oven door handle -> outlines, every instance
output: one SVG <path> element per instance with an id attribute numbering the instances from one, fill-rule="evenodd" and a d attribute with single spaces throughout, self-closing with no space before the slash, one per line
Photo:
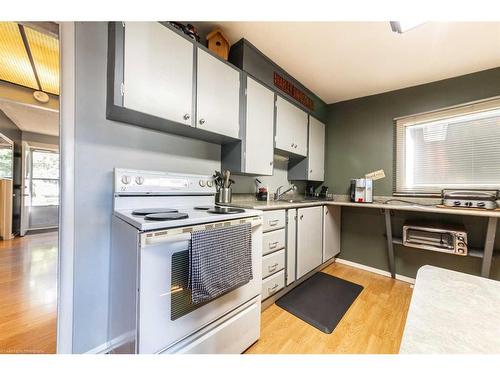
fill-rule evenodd
<path id="1" fill-rule="evenodd" d="M 224 222 L 219 222 L 190 227 L 168 229 L 155 232 L 142 233 L 140 236 L 140 242 L 141 248 L 162 243 L 185 241 L 189 241 L 191 238 L 191 233 L 194 231 L 215 229 L 234 225 L 238 225 L 246 223 L 250 223 L 252 228 L 259 225 L 262 225 L 262 219 L 261 215 L 256 217 L 253 217 Z"/>

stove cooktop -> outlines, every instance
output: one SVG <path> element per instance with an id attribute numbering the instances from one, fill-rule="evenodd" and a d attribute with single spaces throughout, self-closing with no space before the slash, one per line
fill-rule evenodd
<path id="1" fill-rule="evenodd" d="M 139 216 L 143 216 L 151 214 L 166 213 L 177 213 L 178 211 L 177 209 L 165 208 L 145 208 L 143 209 L 137 209 L 132 211 L 132 214 L 135 215 Z"/>
<path id="2" fill-rule="evenodd" d="M 262 211 L 230 207 L 208 206 L 184 207 L 178 207 L 172 210 L 177 212 L 165 212 L 165 209 L 154 209 L 116 209 L 114 213 L 118 217 L 132 225 L 138 229 L 144 231 L 196 225 L 207 223 L 262 215 Z M 137 212 L 142 212 L 142 214 L 137 214 Z M 147 211 L 151 213 L 143 213 Z"/>

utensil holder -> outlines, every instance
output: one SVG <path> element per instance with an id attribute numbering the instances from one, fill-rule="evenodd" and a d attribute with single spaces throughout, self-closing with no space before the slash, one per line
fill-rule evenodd
<path id="1" fill-rule="evenodd" d="M 232 197 L 232 189 L 230 188 L 220 188 L 218 192 L 216 198 L 216 202 L 219 203 L 231 203 Z"/>

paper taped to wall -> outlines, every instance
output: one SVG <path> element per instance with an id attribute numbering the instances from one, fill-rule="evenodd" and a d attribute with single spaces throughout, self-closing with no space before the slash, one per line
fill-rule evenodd
<path id="1" fill-rule="evenodd" d="M 386 177 L 383 169 L 379 169 L 381 170 L 374 171 L 369 173 L 365 175 L 365 178 L 369 178 L 373 180 L 373 181 L 381 179 Z"/>

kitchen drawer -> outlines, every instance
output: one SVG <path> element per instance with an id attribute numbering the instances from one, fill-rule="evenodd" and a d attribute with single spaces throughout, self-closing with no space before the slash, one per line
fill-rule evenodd
<path id="1" fill-rule="evenodd" d="M 264 256 L 262 259 L 262 277 L 263 279 L 275 273 L 284 269 L 285 263 L 285 250 L 283 249 L 277 252 Z"/>
<path id="2" fill-rule="evenodd" d="M 283 269 L 282 271 L 270 276 L 263 280 L 262 285 L 262 300 L 263 300 L 274 294 L 283 288 L 285 283 L 285 273 Z"/>
<path id="3" fill-rule="evenodd" d="M 281 229 L 276 231 L 268 232 L 263 234 L 263 242 L 262 255 L 265 255 L 283 248 L 285 247 L 285 229 Z"/>
<path id="4" fill-rule="evenodd" d="M 285 210 L 277 210 L 273 211 L 264 211 L 263 216 L 263 232 L 265 232 L 285 227 L 286 221 Z"/>

